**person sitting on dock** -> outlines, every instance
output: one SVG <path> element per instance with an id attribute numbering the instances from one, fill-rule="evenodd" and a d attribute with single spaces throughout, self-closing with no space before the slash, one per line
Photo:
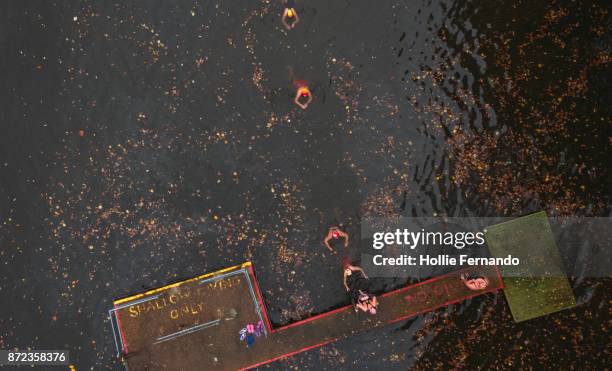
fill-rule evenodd
<path id="1" fill-rule="evenodd" d="M 489 280 L 485 277 L 474 273 L 470 274 L 463 273 L 460 277 L 463 282 L 470 290 L 477 291 L 485 289 L 489 284 Z"/>
<path id="2" fill-rule="evenodd" d="M 325 245 L 329 250 L 331 252 L 335 253 L 335 250 L 333 248 L 330 243 L 331 240 L 337 240 L 341 238 L 344 238 L 344 244 L 345 248 L 347 248 L 349 243 L 349 235 L 345 232 L 340 229 L 340 227 L 335 226 L 331 226 L 333 227 L 330 227 L 326 236 L 323 241 Z"/>
<path id="3" fill-rule="evenodd" d="M 375 315 L 377 312 L 378 302 L 376 297 L 369 292 L 369 283 L 368 278 L 362 268 L 348 264 L 344 271 L 344 285 L 350 296 L 351 300 L 355 307 L 355 311 L 359 310 Z"/>

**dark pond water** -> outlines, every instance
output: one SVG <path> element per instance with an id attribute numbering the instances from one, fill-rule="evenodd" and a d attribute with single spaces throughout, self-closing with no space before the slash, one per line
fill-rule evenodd
<path id="1" fill-rule="evenodd" d="M 610 57 L 610 6 L 606 2 L 572 1 L 296 1 L 300 24 L 288 34 L 280 23 L 281 1 L 182 1 L 68 2 L 12 0 L 0 4 L 0 68 L 2 72 L 0 156 L 0 348 L 68 348 L 78 369 L 119 369 L 106 312 L 116 297 L 252 259 L 273 321 L 279 325 L 345 303 L 339 257 L 328 254 L 320 242 L 330 224 L 343 223 L 355 241 L 364 216 L 515 216 L 543 209 L 551 215 L 610 216 Z M 592 370 L 609 355 L 609 280 L 575 276 L 572 281 L 580 307 L 519 325 L 514 324 L 502 295 L 481 297 L 275 363 L 271 368 L 380 369 L 538 366 L 549 362 Z M 307 83 L 315 98 L 305 112 L 292 103 L 297 83 Z"/>

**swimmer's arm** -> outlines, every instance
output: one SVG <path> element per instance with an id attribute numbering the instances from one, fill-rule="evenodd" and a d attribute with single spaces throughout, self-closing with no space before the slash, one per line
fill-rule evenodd
<path id="1" fill-rule="evenodd" d="M 361 303 L 357 303 L 356 306 L 358 308 L 362 310 L 362 311 L 366 311 L 368 310 L 367 305 Z"/>
<path id="2" fill-rule="evenodd" d="M 356 266 L 352 266 L 352 269 L 355 270 L 362 272 L 363 276 L 367 279 L 368 279 L 368 277 L 364 270 L 361 268 Z"/>
<path id="3" fill-rule="evenodd" d="M 296 26 L 295 25 L 299 22 L 299 17 L 297 13 L 298 12 L 294 12 L 295 21 L 294 22 L 292 26 L 292 28 Z"/>
<path id="4" fill-rule="evenodd" d="M 348 274 L 344 273 L 343 282 L 347 292 L 348 290 L 349 292 L 349 288 L 347 284 L 347 275 Z"/>
<path id="5" fill-rule="evenodd" d="M 346 233 L 338 229 L 337 230 L 338 234 L 345 239 L 344 246 L 347 247 L 348 247 L 349 241 L 349 235 Z"/>
<path id="6" fill-rule="evenodd" d="M 328 232 L 327 236 L 325 237 L 323 241 L 325 245 L 328 249 L 329 251 L 334 252 L 334 250 L 329 243 L 332 237 L 331 232 Z"/>

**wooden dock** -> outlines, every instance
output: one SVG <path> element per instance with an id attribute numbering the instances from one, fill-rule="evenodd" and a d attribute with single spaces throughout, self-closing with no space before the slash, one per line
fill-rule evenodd
<path id="1" fill-rule="evenodd" d="M 434 278 L 389 292 L 379 296 L 380 307 L 377 315 L 356 314 L 350 305 L 274 329 L 270 324 L 252 265 L 248 262 L 243 264 L 115 301 L 110 313 L 117 344 L 118 353 L 131 371 L 158 368 L 187 369 L 248 369 L 324 345 L 357 333 L 370 330 L 502 288 L 502 282 L 496 266 L 473 267 Z M 476 292 L 468 289 L 459 278 L 460 273 L 474 271 L 489 277 L 490 283 L 486 289 Z M 264 324 L 264 334 L 249 348 L 239 338 L 239 331 L 248 323 L 256 324 L 260 319 Z"/>

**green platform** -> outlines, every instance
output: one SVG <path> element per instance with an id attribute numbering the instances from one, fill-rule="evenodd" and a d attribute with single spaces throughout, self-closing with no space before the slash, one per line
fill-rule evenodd
<path id="1" fill-rule="evenodd" d="M 562 262 L 545 212 L 540 212 L 488 227 L 485 234 L 488 247 L 493 257 L 505 257 L 511 255 L 520 259 L 520 266 L 499 266 L 503 278 L 504 288 L 504 293 L 515 321 L 519 322 L 538 317 L 572 307 L 576 305 L 575 297 L 563 268 Z"/>

